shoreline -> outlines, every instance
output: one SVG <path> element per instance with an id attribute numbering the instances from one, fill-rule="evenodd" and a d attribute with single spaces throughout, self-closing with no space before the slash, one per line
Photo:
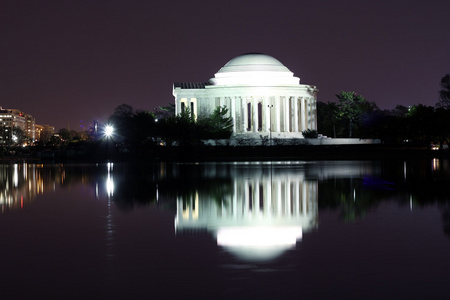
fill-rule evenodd
<path id="1" fill-rule="evenodd" d="M 415 147 L 400 145 L 387 145 L 378 144 L 374 145 L 303 145 L 281 146 L 205 146 L 201 145 L 191 146 L 155 147 L 134 152 L 115 151 L 106 153 L 66 150 L 58 149 L 50 151 L 32 152 L 27 155 L 10 155 L 0 157 L 0 164 L 23 162 L 42 164 L 51 163 L 102 163 L 110 161 L 115 162 L 202 162 L 251 161 L 269 161 L 308 160 L 372 160 L 430 158 L 450 158 L 450 152 L 446 150 L 432 150 L 425 147 Z"/>

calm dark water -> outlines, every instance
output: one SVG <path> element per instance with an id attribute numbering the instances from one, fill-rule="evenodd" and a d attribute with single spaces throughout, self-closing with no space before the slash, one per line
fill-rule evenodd
<path id="1" fill-rule="evenodd" d="M 91 165 L 46 165 L 18 164 L 0 165 L 0 298 L 5 299 L 181 299 L 294 299 L 445 299 L 449 297 L 450 267 L 450 162 L 444 159 L 405 161 L 347 161 L 277 162 L 129 165 L 113 164 Z"/>

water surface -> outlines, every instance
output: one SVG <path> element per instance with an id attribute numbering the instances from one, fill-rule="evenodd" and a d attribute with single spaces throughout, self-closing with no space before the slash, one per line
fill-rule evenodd
<path id="1" fill-rule="evenodd" d="M 0 166 L 0 239 L 1 245 L 0 294 L 4 299 L 46 298 L 75 299 L 88 298 L 111 299 L 173 298 L 206 299 L 223 298 L 316 299 L 447 298 L 450 270 L 450 198 L 449 194 L 450 172 L 449 160 L 440 159 L 409 161 L 313 161 L 183 164 L 124 165 L 119 164 L 79 165 L 53 165 L 9 164 Z"/>

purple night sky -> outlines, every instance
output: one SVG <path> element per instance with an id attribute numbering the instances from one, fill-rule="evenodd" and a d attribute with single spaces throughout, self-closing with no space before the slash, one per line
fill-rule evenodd
<path id="1" fill-rule="evenodd" d="M 173 102 L 172 82 L 207 81 L 227 62 L 238 55 L 250 52 L 265 53 L 278 59 L 301 79 L 301 83 L 316 85 L 320 91 L 317 99 L 324 102 L 334 101 L 336 93 L 343 91 L 356 91 L 383 109 L 392 109 L 398 104 L 406 106 L 419 103 L 434 106 L 438 100 L 440 78 L 450 71 L 450 0 L 409 1 L 383 0 L 354 1 L 320 0 L 313 1 L 287 0 L 171 1 L 117 0 L 0 0 L 0 105 L 4 108 L 16 108 L 34 116 L 37 124 L 52 124 L 58 129 L 63 127 L 78 130 L 82 124 L 87 127 L 94 120 L 104 121 L 118 104 L 131 104 L 136 109 L 151 110 L 155 107 Z"/>

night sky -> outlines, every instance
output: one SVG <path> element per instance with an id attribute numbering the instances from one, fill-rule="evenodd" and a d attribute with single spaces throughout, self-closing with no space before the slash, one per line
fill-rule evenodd
<path id="1" fill-rule="evenodd" d="M 52 124 L 58 129 L 69 126 L 77 131 L 82 126 L 88 127 L 93 120 L 104 121 L 119 104 L 127 103 L 136 109 L 151 110 L 155 107 L 173 102 L 172 82 L 208 81 L 227 62 L 238 55 L 250 52 L 261 52 L 275 57 L 299 77 L 302 83 L 316 85 L 319 89 L 318 101 L 335 101 L 335 95 L 341 91 L 356 91 L 383 109 L 390 109 L 399 104 L 406 106 L 419 103 L 433 106 L 437 103 L 440 79 L 450 71 L 450 0 L 411 1 L 381 0 L 348 1 L 326 0 L 305 1 L 295 0 L 223 1 L 79 0 L 0 0 L 0 105 L 4 108 L 16 108 L 34 116 L 37 124 Z"/>

